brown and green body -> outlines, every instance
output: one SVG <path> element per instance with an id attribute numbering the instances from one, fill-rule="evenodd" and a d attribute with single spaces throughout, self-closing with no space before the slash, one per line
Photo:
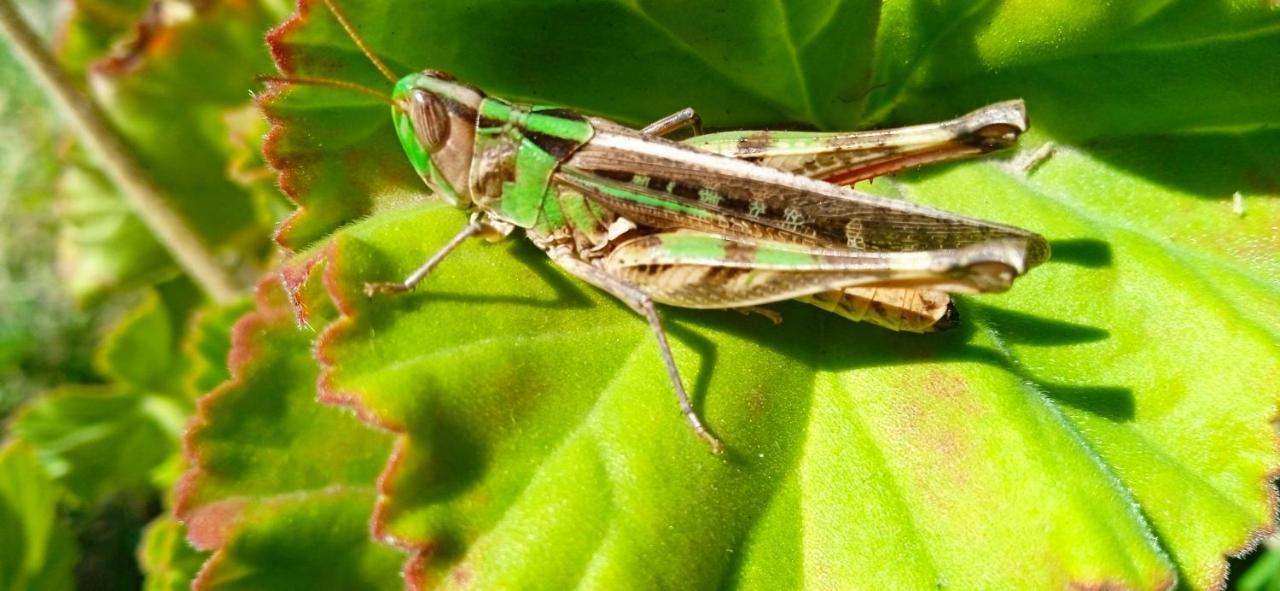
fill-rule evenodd
<path id="1" fill-rule="evenodd" d="M 718 451 L 723 447 L 692 410 L 654 303 L 692 308 L 747 309 L 794 298 L 853 320 L 868 321 L 895 330 L 926 332 L 951 326 L 956 319 L 948 294 L 1004 291 L 1015 278 L 1047 259 L 1048 247 L 1042 237 L 1021 229 L 854 191 L 845 185 L 909 167 L 981 154 L 1010 146 L 1027 127 L 1021 101 L 994 104 L 949 122 L 900 129 L 854 133 L 744 132 L 697 135 L 697 116 L 689 109 L 638 130 L 561 108 L 524 105 L 494 98 L 441 72 L 425 71 L 398 79 L 388 101 L 402 146 L 422 180 L 435 194 L 472 213 L 470 222 L 453 240 L 403 282 L 369 284 L 368 293 L 411 290 L 453 249 L 470 236 L 505 237 L 518 228 L 564 270 L 616 296 L 650 322 L 683 412 L 697 433 Z M 687 123 L 695 126 L 695 136 L 680 143 L 661 137 Z M 353 33 L 353 38 L 388 77 L 390 73 Z M 326 1 L 343 26 L 351 30 L 336 8 Z M 349 83 L 319 82 L 351 88 Z"/>
<path id="2" fill-rule="evenodd" d="M 520 105 L 487 96 L 440 73 L 427 72 L 402 78 L 392 99 L 404 103 L 393 111 L 405 150 L 428 186 L 474 213 L 472 222 L 449 248 L 470 234 L 506 235 L 518 227 L 565 270 L 615 295 L 650 319 L 682 405 L 697 433 L 718 449 L 720 445 L 692 412 L 653 303 L 693 308 L 750 308 L 794 298 L 854 320 L 868 321 L 894 330 L 927 332 L 954 325 L 956 317 L 948 292 L 978 293 L 1006 290 L 1015 278 L 1048 257 L 1044 239 L 1025 230 L 858 192 L 843 185 L 903 168 L 980 154 L 1009 145 L 1026 127 L 1021 102 L 999 103 L 946 123 L 878 132 L 822 134 L 754 132 L 697 136 L 683 143 L 660 138 L 663 129 L 636 130 L 560 108 Z M 403 284 L 390 284 L 391 290 L 409 289 L 440 260 L 437 256 Z"/>

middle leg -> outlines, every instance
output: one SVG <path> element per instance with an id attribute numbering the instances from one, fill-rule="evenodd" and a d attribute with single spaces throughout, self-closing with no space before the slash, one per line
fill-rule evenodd
<path id="1" fill-rule="evenodd" d="M 676 394 L 682 412 L 694 432 L 710 446 L 714 454 L 722 454 L 725 445 L 707 429 L 695 411 L 683 383 L 673 356 L 655 304 L 650 296 L 637 286 L 614 277 L 606 272 L 566 253 L 550 253 L 553 261 L 567 271 L 585 281 L 615 296 L 646 318 L 657 341 L 668 375 Z"/>

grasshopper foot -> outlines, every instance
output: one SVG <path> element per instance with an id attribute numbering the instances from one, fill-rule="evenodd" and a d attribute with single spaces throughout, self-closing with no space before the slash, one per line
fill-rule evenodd
<path id="1" fill-rule="evenodd" d="M 380 294 L 400 294 L 408 292 L 411 289 L 403 283 L 387 282 L 373 282 L 365 284 L 363 290 L 367 297 L 371 298 Z"/>
<path id="2" fill-rule="evenodd" d="M 686 418 L 690 426 L 696 435 L 707 443 L 710 447 L 713 454 L 718 456 L 723 454 L 725 450 L 725 444 L 709 431 L 698 416 L 691 407 L 687 407 L 682 403 L 682 407 Z M 683 389 L 678 390 L 683 394 Z"/>
<path id="3" fill-rule="evenodd" d="M 725 448 L 724 444 L 717 438 L 715 436 L 704 430 L 697 433 L 702 439 L 708 443 L 713 454 L 718 456 L 724 454 Z"/>

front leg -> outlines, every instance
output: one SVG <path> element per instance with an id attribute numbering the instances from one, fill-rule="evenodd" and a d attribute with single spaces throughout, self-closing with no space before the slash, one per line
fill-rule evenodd
<path id="1" fill-rule="evenodd" d="M 553 261 L 570 273 L 618 298 L 647 319 L 658 344 L 670 380 L 674 388 L 682 412 L 695 433 L 710 445 L 713 453 L 720 454 L 724 452 L 724 444 L 707 429 L 693 408 L 681 378 L 655 305 L 651 297 L 639 286 L 619 279 L 596 267 L 562 251 L 549 253 Z"/>
<path id="2" fill-rule="evenodd" d="M 688 107 L 651 123 L 640 131 L 645 134 L 662 137 L 686 126 L 691 128 L 695 136 L 702 134 L 702 125 L 701 118 L 694 109 Z"/>
<path id="3" fill-rule="evenodd" d="M 471 237 L 484 231 L 485 227 L 481 221 L 473 217 L 465 227 L 417 269 L 401 282 L 386 282 L 366 283 L 364 287 L 365 294 L 370 297 L 380 293 L 390 293 L 395 294 L 409 292 L 419 283 L 445 258 L 466 240 Z"/>

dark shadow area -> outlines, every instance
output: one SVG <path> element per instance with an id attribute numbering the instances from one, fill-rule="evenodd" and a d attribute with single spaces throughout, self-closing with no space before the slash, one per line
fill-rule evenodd
<path id="1" fill-rule="evenodd" d="M 695 325 L 701 325 L 752 340 L 800 361 L 836 371 L 853 371 L 861 368 L 919 364 L 946 361 L 977 362 L 997 367 L 1018 376 L 1056 402 L 1118 421 L 1134 419 L 1135 398 L 1131 389 L 1112 385 L 1081 386 L 1056 383 L 1034 375 L 1002 351 L 972 343 L 976 330 L 973 320 L 989 323 L 1004 342 L 1040 346 L 1059 346 L 1100 341 L 1109 337 L 1110 333 L 1100 328 L 963 301 L 959 303 L 962 322 L 956 329 L 932 334 L 898 333 L 867 324 L 851 322 L 804 304 L 789 302 L 772 306 L 784 316 L 784 323 L 778 327 L 763 318 L 703 310 L 664 309 L 670 334 L 715 360 L 715 344 L 702 339 L 696 346 L 685 340 L 696 334 Z M 704 360 L 695 392 L 699 399 L 706 397 L 709 375 L 715 367 Z"/>
<path id="2" fill-rule="evenodd" d="M 1238 133 L 1203 133 L 1172 135 L 1153 135 L 1088 141 L 1079 146 L 1093 157 L 1169 188 L 1207 199 L 1231 199 L 1234 193 L 1280 195 L 1280 129 Z"/>
<path id="3" fill-rule="evenodd" d="M 1088 268 L 1100 268 L 1110 266 L 1113 260 L 1113 253 L 1110 244 L 1102 240 L 1088 238 L 1049 240 L 1050 250 L 1050 256 L 1049 263 L 1063 263 Z"/>
<path id="4" fill-rule="evenodd" d="M 705 329 L 720 331 L 754 342 L 799 362 L 803 366 L 850 372 L 861 368 L 921 364 L 943 361 L 960 361 L 986 364 L 1007 371 L 1057 403 L 1120 422 L 1134 419 L 1134 399 L 1131 389 L 1107 384 L 1087 385 L 1057 383 L 1032 374 L 1005 351 L 973 343 L 979 322 L 994 329 L 1003 343 L 1050 347 L 1102 341 L 1111 335 L 1104 329 L 1040 315 L 1014 311 L 967 299 L 958 301 L 961 321 L 957 328 L 929 335 L 898 333 L 867 324 L 852 322 L 802 303 L 786 302 L 769 306 L 785 318 L 780 326 L 759 315 L 746 316 L 728 310 L 693 310 L 662 306 L 660 310 L 669 338 L 693 350 L 698 358 L 696 367 L 688 362 L 680 369 L 695 407 L 701 415 L 723 355 Z M 586 290 L 595 289 L 557 269 L 540 250 L 523 240 L 514 240 L 504 246 L 507 256 L 515 256 L 530 272 L 551 286 L 556 296 L 550 299 L 433 292 L 428 278 L 410 298 L 429 298 L 482 304 L 495 302 L 512 303 L 539 309 L 579 309 L 594 305 Z M 1105 242 L 1089 239 L 1055 240 L 1053 261 L 1090 267 L 1105 266 L 1111 262 L 1111 249 Z M 440 440 L 432 444 L 450 448 L 450 458 L 466 457 L 482 466 L 481 458 L 458 447 L 467 444 L 438 423 L 439 417 L 430 420 Z M 448 468 L 456 473 L 448 487 L 458 489 L 481 474 L 469 474 L 465 465 Z M 796 393 L 799 398 L 787 403 L 795 411 L 810 405 L 809 393 Z M 675 399 L 665 379 L 653 385 L 655 394 Z M 730 444 L 728 461 L 750 463 L 752 458 L 738 457 Z M 636 327 L 647 331 L 642 318 L 635 315 Z M 632 314 L 622 302 L 612 302 L 620 310 Z"/>
<path id="5" fill-rule="evenodd" d="M 1064 345 L 1097 341 L 1107 338 L 1111 334 L 1107 330 L 1095 327 L 1000 308 L 977 302 L 965 302 L 964 309 L 975 317 L 981 318 L 1000 334 L 1001 339 L 1007 342 L 1034 345 Z"/>
<path id="6" fill-rule="evenodd" d="M 465 493 L 479 483 L 492 463 L 488 453 L 475 427 L 458 421 L 459 412 L 437 395 L 444 389 L 429 375 L 424 375 L 411 395 L 427 400 L 423 406 L 406 419 L 404 433 L 410 436 L 392 455 L 379 477 L 383 482 L 382 487 L 389 496 L 399 496 L 401 506 L 421 506 L 465 497 Z M 434 550 L 438 552 L 449 552 L 447 547 Z M 442 540 L 433 541 L 448 546 Z"/>
<path id="7" fill-rule="evenodd" d="M 1101 328 L 1010 310 L 966 300 L 963 309 L 970 312 L 971 317 L 980 319 L 999 335 L 1000 340 L 1006 343 L 1039 346 L 1061 346 L 1100 341 L 1110 337 L 1110 332 Z M 1038 377 L 1015 360 L 1001 353 L 999 357 L 1003 367 L 1039 389 L 1044 395 L 1057 403 L 1089 412 L 1114 421 L 1133 421 L 1135 410 L 1135 401 L 1132 389 L 1112 386 L 1084 386 L 1054 382 Z"/>
<path id="8" fill-rule="evenodd" d="M 1128 388 L 1103 386 L 1095 387 L 1066 385 L 1038 380 L 1033 380 L 1046 396 L 1057 403 L 1079 409 L 1118 422 L 1125 422 L 1133 420 L 1135 415 L 1135 403 L 1132 390 Z"/>
<path id="9" fill-rule="evenodd" d="M 1280 552 L 1280 548 L 1275 548 L 1266 543 L 1258 543 L 1248 551 L 1241 554 L 1228 557 L 1228 576 L 1225 589 L 1241 589 L 1240 584 L 1247 573 L 1265 557 L 1271 566 L 1262 566 L 1263 571 L 1271 573 L 1266 579 L 1269 584 L 1264 589 L 1275 589 L 1280 582 L 1280 575 L 1274 567 L 1275 554 Z M 1270 486 L 1275 487 L 1280 486 L 1280 478 L 1273 477 L 1270 481 Z M 1258 583 L 1256 579 L 1250 583 Z"/>
<path id="10" fill-rule="evenodd" d="M 980 9 L 945 28 L 916 67 L 928 71 L 928 86 L 910 87 L 910 83 L 891 84 L 874 92 L 872 104 L 880 104 L 892 97 L 901 98 L 881 126 L 940 120 L 995 101 L 1019 98 L 1025 100 L 1032 129 L 1046 133 L 1058 144 L 1081 150 L 1102 163 L 1164 187 L 1205 199 L 1231 199 L 1234 192 L 1256 195 L 1280 195 L 1280 129 L 1274 125 L 1274 102 L 1260 98 L 1276 95 L 1269 79 L 1266 87 L 1223 83 L 1231 80 L 1258 81 L 1256 56 L 1274 55 L 1275 38 L 1270 35 L 1243 35 L 1210 43 L 1157 46 L 1140 51 L 1119 45 L 1088 52 L 1058 52 L 1050 47 L 1043 57 L 985 72 L 980 65 L 986 61 L 974 43 L 993 22 L 991 11 Z M 939 11 L 933 3 L 916 1 L 913 19 L 927 26 Z M 906 94 L 897 93 L 906 84 Z"/>
<path id="11" fill-rule="evenodd" d="M 910 0 L 910 21 L 921 34 L 916 40 L 919 46 L 906 56 L 910 63 L 899 65 L 884 73 L 876 72 L 878 82 L 870 87 L 869 107 L 873 110 L 885 104 L 897 103 L 904 93 L 912 93 L 911 85 L 921 71 L 937 72 L 940 78 L 946 72 L 964 72 L 985 63 L 975 43 L 979 31 L 987 26 L 1001 7 L 1000 2 L 964 3 L 948 6 L 932 0 Z M 901 117 L 900 109 L 895 108 L 887 121 L 879 122 L 878 126 L 919 123 L 934 119 L 939 120 L 963 114 L 967 109 L 952 109 L 959 101 L 946 100 L 950 93 L 942 93 L 929 100 L 934 107 L 926 118 Z M 975 108 L 994 101 L 990 100 L 983 102 L 979 101 L 966 105 Z"/>
<path id="12" fill-rule="evenodd" d="M 681 375 L 685 379 L 692 405 L 697 413 L 702 416 L 704 403 L 709 391 L 712 376 L 719 356 L 714 343 L 700 332 L 680 324 L 664 321 L 664 327 L 670 339 L 679 341 L 696 352 L 699 358 L 699 366 L 695 368 L 681 368 Z M 650 337 L 656 351 L 658 346 L 655 338 Z M 689 385 L 688 380 L 695 375 L 695 381 Z M 627 307 L 619 302 L 618 306 Z"/>
<path id="13" fill-rule="evenodd" d="M 1136 504 L 1136 508 L 1141 515 L 1142 519 L 1155 536 L 1156 542 L 1159 546 L 1160 550 L 1167 556 L 1176 556 L 1168 546 L 1168 535 L 1161 530 L 1146 509 L 1139 504 Z M 1177 560 L 1170 560 L 1178 586 L 1168 585 L 1169 588 L 1181 590 L 1191 589 L 1187 582 L 1191 580 Z"/>

